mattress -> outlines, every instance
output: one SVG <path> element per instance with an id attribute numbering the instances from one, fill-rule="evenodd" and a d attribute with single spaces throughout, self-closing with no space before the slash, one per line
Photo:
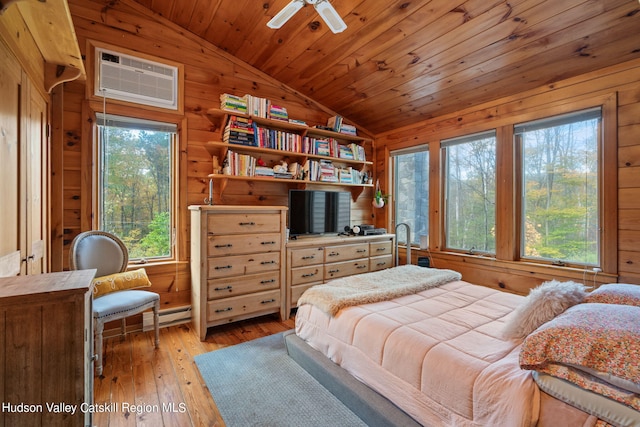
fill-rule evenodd
<path id="1" fill-rule="evenodd" d="M 296 317 L 296 334 L 349 373 L 388 399 L 423 425 L 456 426 L 500 425 L 531 426 L 536 424 L 539 412 L 540 392 L 529 371 L 520 369 L 518 360 L 519 342 L 501 339 L 501 332 L 507 315 L 521 302 L 523 297 L 460 281 L 454 281 L 440 286 L 390 300 L 344 308 L 333 317 L 312 304 L 300 305 Z"/>

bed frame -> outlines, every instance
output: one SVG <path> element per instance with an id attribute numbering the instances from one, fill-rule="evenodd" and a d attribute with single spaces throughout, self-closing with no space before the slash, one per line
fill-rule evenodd
<path id="1" fill-rule="evenodd" d="M 344 369 L 335 364 L 320 352 L 314 349 L 296 335 L 294 329 L 283 333 L 288 355 L 342 402 L 346 406 L 368 425 L 374 427 L 417 427 L 421 425 L 387 399 L 363 383 L 356 379 Z"/>

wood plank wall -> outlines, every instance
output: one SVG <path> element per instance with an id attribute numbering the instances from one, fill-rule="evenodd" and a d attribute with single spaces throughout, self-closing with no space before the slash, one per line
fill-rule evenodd
<path id="1" fill-rule="evenodd" d="M 328 118 L 335 113 L 276 81 L 193 35 L 182 30 L 163 18 L 134 2 L 127 0 L 117 1 L 70 0 L 69 5 L 83 57 L 87 55 L 88 44 L 91 40 L 143 53 L 154 57 L 184 64 L 185 72 L 184 116 L 186 120 L 186 144 L 182 145 L 186 169 L 180 188 L 186 195 L 183 205 L 179 207 L 182 223 L 179 227 L 180 251 L 180 262 L 145 266 L 153 283 L 152 290 L 160 293 L 162 308 L 190 305 L 189 241 L 188 205 L 202 204 L 208 192 L 208 176 L 212 171 L 211 156 L 205 147 L 207 141 L 216 139 L 216 127 L 206 117 L 207 108 L 219 108 L 219 94 L 224 93 L 243 95 L 247 93 L 273 100 L 286 107 L 291 117 L 305 121 L 310 125 L 325 124 Z M 92 216 L 91 171 L 92 134 L 85 82 L 66 83 L 64 88 L 63 159 L 63 200 L 52 200 L 53 205 L 63 205 L 63 219 L 52 218 L 52 224 L 61 223 L 60 230 L 54 230 L 53 239 L 62 240 L 63 251 L 53 253 L 67 269 L 69 244 L 78 233 L 91 227 Z M 288 184 L 231 182 L 220 200 L 224 204 L 255 205 L 287 205 Z M 352 221 L 356 223 L 371 222 L 371 191 L 365 190 L 352 207 Z"/>
<path id="2" fill-rule="evenodd" d="M 519 122 L 526 121 L 531 117 L 539 117 L 550 105 L 561 106 L 569 110 L 585 100 L 610 96 L 617 100 L 617 179 L 617 206 L 603 206 L 607 210 L 617 210 L 617 271 L 607 271 L 594 277 L 594 273 L 553 267 L 537 267 L 512 261 L 491 260 L 473 256 L 445 254 L 432 244 L 431 255 L 437 267 L 457 269 L 462 272 L 465 280 L 526 294 L 530 288 L 549 278 L 595 282 L 615 282 L 640 284 L 640 182 L 640 61 L 635 60 L 574 78 L 557 82 L 537 89 L 466 109 L 456 113 L 427 120 L 415 126 L 407 127 L 376 136 L 376 153 L 378 174 L 386 189 L 389 175 L 389 151 L 404 148 L 489 129 L 512 123 L 516 116 Z M 380 224 L 390 223 L 390 210 L 379 219 Z M 413 251 L 413 257 L 429 255 L 426 251 Z M 431 198 L 432 211 L 438 200 Z M 616 270 L 615 265 L 610 270 Z"/>

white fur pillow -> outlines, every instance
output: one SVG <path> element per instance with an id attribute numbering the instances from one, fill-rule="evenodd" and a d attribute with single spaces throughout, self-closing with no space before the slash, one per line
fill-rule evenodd
<path id="1" fill-rule="evenodd" d="M 562 282 L 556 280 L 552 280 L 543 283 L 536 288 L 532 289 L 521 305 L 516 308 L 506 319 L 507 322 L 503 330 L 503 337 L 507 339 L 520 339 L 524 338 L 543 324 L 551 320 L 571 306 L 582 302 L 586 295 L 585 286 L 580 283 L 570 281 Z"/>

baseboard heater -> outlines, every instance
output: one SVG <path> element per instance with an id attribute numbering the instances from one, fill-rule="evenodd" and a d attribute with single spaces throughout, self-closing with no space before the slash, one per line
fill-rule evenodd
<path id="1" fill-rule="evenodd" d="M 159 318 L 159 328 L 191 322 L 191 306 L 182 306 L 161 310 L 160 309 Z M 150 331 L 154 329 L 153 312 L 151 311 L 143 312 L 143 331 Z"/>

